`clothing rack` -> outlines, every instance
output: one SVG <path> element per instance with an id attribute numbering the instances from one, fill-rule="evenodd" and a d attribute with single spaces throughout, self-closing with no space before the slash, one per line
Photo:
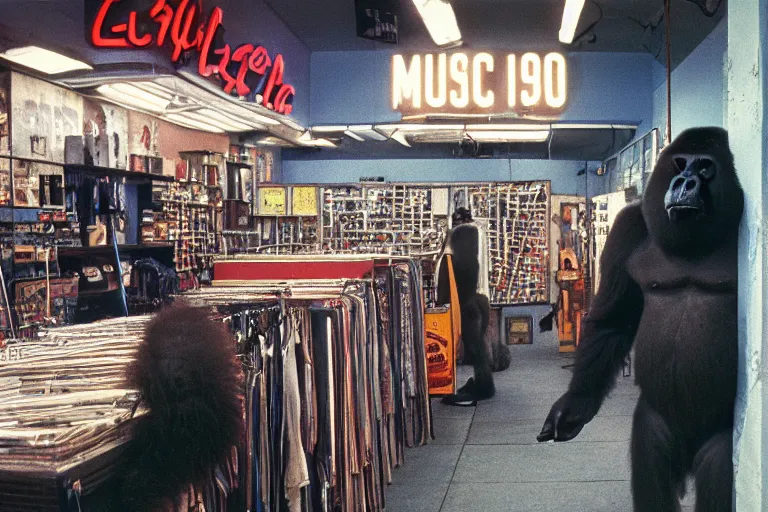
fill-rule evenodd
<path id="1" fill-rule="evenodd" d="M 413 260 L 388 261 L 381 257 L 366 278 L 271 280 L 243 280 L 238 287 L 228 283 L 185 293 L 178 298 L 195 306 L 216 308 L 220 318 L 231 326 L 246 375 L 246 441 L 238 458 L 243 461 L 238 504 L 230 510 L 296 511 L 385 511 L 384 485 L 391 483 L 394 470 L 404 463 L 404 448 L 426 444 L 433 438 L 424 349 L 423 303 L 420 268 Z M 303 258 L 291 258 L 282 265 L 303 264 Z"/>
<path id="2" fill-rule="evenodd" d="M 414 261 L 379 261 L 369 277 L 359 278 L 251 282 L 245 286 L 212 287 L 176 295 L 176 299 L 197 306 L 228 325 L 246 376 L 243 422 L 247 435 L 240 446 L 233 446 L 232 458 L 213 470 L 209 481 L 184 492 L 178 501 L 194 505 L 184 510 L 215 512 L 338 511 L 342 512 L 385 511 L 384 489 L 403 460 L 405 447 L 427 444 L 433 437 L 424 351 L 423 305 L 420 270 Z M 49 329 L 30 341 L 12 341 L 0 353 L 0 500 L 3 512 L 34 510 L 65 512 L 100 510 L 100 501 L 124 451 L 129 447 L 135 422 L 148 412 L 137 392 L 124 384 L 125 370 L 133 360 L 150 314 Z"/>

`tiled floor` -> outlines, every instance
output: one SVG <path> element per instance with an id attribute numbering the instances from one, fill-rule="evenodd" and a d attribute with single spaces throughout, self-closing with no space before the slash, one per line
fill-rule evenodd
<path id="1" fill-rule="evenodd" d="M 495 374 L 497 397 L 472 408 L 446 407 L 437 400 L 433 401 L 435 440 L 427 446 L 407 450 L 405 465 L 395 471 L 393 485 L 387 490 L 387 511 L 394 512 L 631 512 L 629 445 L 632 416 L 639 393 L 631 378 L 619 378 L 616 387 L 597 415 L 571 443 L 538 444 L 536 437 L 552 404 L 567 387 L 572 371 L 561 368 L 572 361 L 572 357 L 559 355 L 554 344 L 541 344 L 512 347 L 512 365 L 508 370 Z M 459 385 L 463 384 L 472 372 L 469 367 L 460 367 Z M 691 499 L 686 498 L 684 511 L 690 511 Z"/>

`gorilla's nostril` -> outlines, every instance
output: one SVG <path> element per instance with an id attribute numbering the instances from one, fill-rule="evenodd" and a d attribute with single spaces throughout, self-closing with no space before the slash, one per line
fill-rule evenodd
<path id="1" fill-rule="evenodd" d="M 695 181 L 691 180 L 687 180 L 689 181 L 686 181 L 685 186 L 686 191 L 690 191 L 694 189 L 696 186 L 696 185 Z"/>
<path id="2" fill-rule="evenodd" d="M 676 157 L 675 159 L 674 157 L 674 162 L 678 170 L 682 172 L 683 171 L 687 168 L 687 159 L 686 159 L 682 157 Z"/>

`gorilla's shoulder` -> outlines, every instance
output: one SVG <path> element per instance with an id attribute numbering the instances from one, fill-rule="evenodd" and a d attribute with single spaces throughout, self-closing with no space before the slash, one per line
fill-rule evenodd
<path id="1" fill-rule="evenodd" d="M 640 200 L 627 205 L 618 213 L 609 233 L 609 239 L 608 243 L 613 246 L 618 246 L 626 250 L 635 247 L 644 241 L 648 235 L 648 229 L 644 218 Z"/>

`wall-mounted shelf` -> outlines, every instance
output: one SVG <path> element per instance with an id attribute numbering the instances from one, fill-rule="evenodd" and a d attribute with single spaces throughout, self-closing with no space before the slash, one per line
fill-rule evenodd
<path id="1" fill-rule="evenodd" d="M 174 182 L 176 177 L 172 176 L 159 175 L 133 171 L 103 167 L 81 164 L 63 164 L 65 173 L 69 172 L 74 173 L 78 172 L 98 176 L 105 176 L 124 177 L 128 178 L 162 182 Z"/>

